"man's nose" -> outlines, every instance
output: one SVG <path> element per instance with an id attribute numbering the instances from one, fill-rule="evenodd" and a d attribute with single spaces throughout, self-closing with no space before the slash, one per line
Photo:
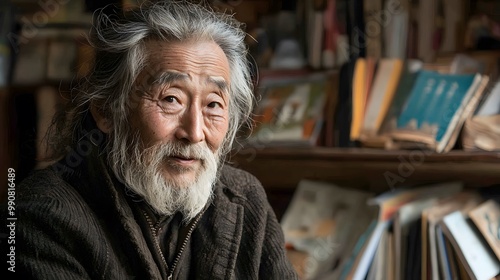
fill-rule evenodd
<path id="1" fill-rule="evenodd" d="M 180 125 L 176 131 L 176 138 L 183 141 L 191 143 L 198 143 L 204 141 L 203 123 L 204 125 L 203 118 L 203 114 L 201 110 L 198 106 L 191 106 L 183 115 L 180 121 Z"/>

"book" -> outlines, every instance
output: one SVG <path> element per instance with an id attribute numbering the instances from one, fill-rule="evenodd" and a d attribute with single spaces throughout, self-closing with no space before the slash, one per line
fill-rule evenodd
<path id="1" fill-rule="evenodd" d="M 384 57 L 389 58 L 405 59 L 406 57 L 407 46 L 410 16 L 410 0 L 388 0 L 384 2 L 384 12 L 387 17 L 384 22 L 383 29 Z"/>
<path id="2" fill-rule="evenodd" d="M 476 233 L 471 225 L 467 220 L 464 214 L 460 211 L 456 211 L 444 217 L 440 224 L 441 227 L 444 233 L 450 241 L 461 262 L 464 266 L 468 274 L 471 279 L 483 280 L 491 279 L 500 273 L 500 263 L 488 246 L 481 239 Z"/>
<path id="3" fill-rule="evenodd" d="M 323 278 L 324 280 L 331 279 L 348 279 L 349 274 L 351 273 L 354 267 L 356 267 L 360 259 L 361 258 L 358 257 L 362 255 L 367 246 L 367 242 L 377 224 L 377 219 L 372 219 L 369 225 L 359 238 L 353 248 L 352 252 L 349 257 L 346 261 L 341 267 L 339 274 L 335 273 L 331 275 L 327 275 L 327 276 Z"/>
<path id="4" fill-rule="evenodd" d="M 366 112 L 368 99 L 369 99 L 375 73 L 376 73 L 377 63 L 375 59 L 370 57 L 368 58 L 358 58 L 356 61 L 355 70 L 352 85 L 353 89 L 352 94 L 352 106 L 351 137 L 351 141 L 355 141 L 360 140 L 364 120 L 364 116 Z"/>
<path id="5" fill-rule="evenodd" d="M 338 100 L 339 76 L 339 72 L 335 71 L 337 72 L 332 73 L 331 77 L 327 83 L 326 88 L 327 97 L 326 97 L 324 117 L 324 125 L 322 130 L 323 134 L 323 143 L 320 143 L 321 146 L 330 147 L 334 147 L 336 142 L 335 139 L 335 117 Z"/>
<path id="6" fill-rule="evenodd" d="M 448 252 L 446 246 L 444 234 L 441 227 L 437 227 L 436 230 L 436 237 L 437 248 L 439 259 L 439 265 L 438 265 L 440 269 L 442 277 L 446 280 L 452 280 L 452 274 L 450 261 Z"/>
<path id="7" fill-rule="evenodd" d="M 366 43 L 366 56 L 376 59 L 380 59 L 382 57 L 383 53 L 382 27 L 384 23 L 383 6 L 383 0 L 364 0 L 363 2 L 364 12 L 365 32 L 368 36 L 367 35 L 365 39 Z"/>
<path id="8" fill-rule="evenodd" d="M 422 252 L 421 247 L 422 241 L 421 226 L 421 219 L 418 219 L 415 223 L 411 223 L 409 227 L 408 233 L 408 237 L 406 241 L 407 252 L 405 257 L 406 265 L 405 263 L 404 277 L 399 279 L 419 279 L 420 275 L 421 261 L 420 263 Z"/>
<path id="9" fill-rule="evenodd" d="M 409 237 L 411 225 L 418 222 L 421 217 L 422 212 L 429 207 L 433 205 L 438 201 L 438 197 L 432 197 L 421 200 L 414 201 L 403 206 L 399 209 L 394 218 L 393 231 L 394 231 L 395 263 L 395 271 L 396 279 L 405 279 L 405 271 L 407 256 L 407 241 Z"/>
<path id="10" fill-rule="evenodd" d="M 458 256 L 453 249 L 453 246 L 448 238 L 443 234 L 446 245 L 446 249 L 449 254 L 449 261 L 453 279 L 470 279 L 464 266 L 461 262 Z"/>
<path id="11" fill-rule="evenodd" d="M 478 107 L 477 112 L 475 112 L 475 116 L 487 116 L 500 114 L 500 82 L 496 82 L 493 88 L 486 94 L 485 93 L 486 98 L 480 102 L 480 104 Z"/>
<path id="12" fill-rule="evenodd" d="M 498 202 L 492 199 L 490 199 L 472 210 L 468 214 L 471 219 L 482 234 L 484 238 L 500 261 L 500 206 Z"/>
<path id="13" fill-rule="evenodd" d="M 394 233 L 393 231 L 389 231 L 388 235 L 387 250 L 387 260 L 385 266 L 384 265 L 386 279 L 388 280 L 392 280 L 396 279 L 395 274 L 395 250 L 394 246 L 395 242 L 394 240 L 395 238 Z"/>
<path id="14" fill-rule="evenodd" d="M 489 82 L 489 76 L 483 76 L 478 86 L 473 95 L 460 114 L 454 115 L 455 119 L 452 119 L 452 122 L 455 121 L 455 123 L 451 123 L 451 126 L 455 126 L 449 134 L 445 134 L 445 140 L 440 143 L 437 148 L 439 150 L 441 145 L 443 151 L 447 152 L 452 149 L 455 143 L 458 138 L 464 124 L 466 120 L 470 119 L 478 105 L 481 98 Z"/>
<path id="15" fill-rule="evenodd" d="M 355 61 L 359 57 L 373 57 L 367 54 L 368 44 L 366 43 L 368 39 L 366 35 L 366 25 L 365 27 L 366 19 L 366 4 L 369 2 L 366 0 L 341 0 L 347 2 L 348 8 L 347 15 L 347 23 L 346 27 L 350 40 L 349 49 L 350 47 L 350 61 Z"/>
<path id="16" fill-rule="evenodd" d="M 387 269 L 386 268 L 387 264 L 386 263 L 390 261 L 388 258 L 390 253 L 389 252 L 389 246 L 391 231 L 389 226 L 382 234 L 373 259 L 367 274 L 366 280 L 384 280 L 388 279 Z"/>
<path id="17" fill-rule="evenodd" d="M 440 275 L 439 268 L 436 235 L 436 229 L 443 217 L 455 211 L 459 210 L 466 213 L 481 203 L 482 199 L 477 193 L 471 192 L 460 192 L 443 199 L 442 199 L 435 205 L 423 210 L 422 215 L 422 235 L 423 239 L 422 246 L 422 279 L 426 279 L 427 275 L 430 275 L 434 279 Z"/>
<path id="18" fill-rule="evenodd" d="M 368 57 L 366 60 L 365 88 L 364 89 L 365 93 L 364 94 L 365 99 L 364 102 L 364 112 L 366 112 L 367 106 L 367 102 L 369 98 L 373 84 L 375 74 L 378 68 L 378 60 L 374 59 L 375 58 Z"/>
<path id="19" fill-rule="evenodd" d="M 471 116 L 473 110 L 480 98 L 488 81 L 488 77 L 477 74 L 459 75 L 438 73 L 438 72 L 422 70 L 418 77 L 405 105 L 397 121 L 397 129 L 391 133 L 391 137 L 398 140 L 419 142 L 424 144 L 429 148 L 438 152 L 445 152 L 450 150 L 453 146 L 466 119 Z"/>
<path id="20" fill-rule="evenodd" d="M 352 115 L 352 85 L 353 87 L 352 78 L 353 80 L 355 61 L 350 61 L 341 66 L 339 74 L 339 81 L 338 100 L 336 112 L 335 117 L 335 131 L 336 147 L 350 147 L 354 146 L 354 142 L 350 138 L 350 134 Z"/>
<path id="21" fill-rule="evenodd" d="M 397 119 L 400 114 L 404 104 L 405 104 L 420 70 L 423 66 L 422 62 L 418 60 L 406 60 L 404 63 L 400 79 L 395 93 L 392 102 L 391 102 L 377 135 L 372 135 L 369 137 L 363 137 L 362 142 L 363 146 L 368 147 L 391 149 L 394 149 L 395 144 L 390 134 L 391 132 L 396 130 L 397 124 Z"/>
<path id="22" fill-rule="evenodd" d="M 320 279 L 343 279 L 353 266 L 355 265 L 356 257 L 363 252 L 365 243 L 375 226 L 375 222 L 377 218 L 378 210 L 377 208 L 366 205 L 360 205 L 360 214 L 356 217 L 356 221 L 350 230 L 349 236 L 345 241 L 338 249 L 339 250 L 338 257 L 335 261 L 336 265 L 332 270 L 321 275 Z"/>
<path id="23" fill-rule="evenodd" d="M 465 121 L 462 137 L 462 146 L 465 151 L 483 150 L 486 151 L 500 151 L 500 113 L 495 115 L 481 116 L 475 116 Z"/>
<path id="24" fill-rule="evenodd" d="M 466 18 L 465 13 L 467 1 L 461 0 L 458 1 L 454 0 L 444 0 L 443 4 L 444 12 L 443 34 L 442 43 L 439 51 L 442 53 L 447 53 L 456 52 L 462 50 L 463 46 L 463 38 L 460 37 L 461 33 L 465 28 L 465 20 Z"/>
<path id="25" fill-rule="evenodd" d="M 352 116 L 350 136 L 351 141 L 359 140 L 360 135 L 364 117 L 366 93 L 366 86 L 367 65 L 366 59 L 362 58 L 358 58 L 356 61 L 353 80 L 352 101 Z"/>
<path id="26" fill-rule="evenodd" d="M 458 279 L 462 278 L 461 279 L 466 279 L 466 273 L 465 273 L 461 276 L 460 268 L 459 263 L 458 257 L 455 253 L 451 244 L 444 234 L 441 234 L 442 238 L 444 242 L 445 248 L 447 255 L 450 273 L 451 273 L 451 279 Z M 442 230 L 439 231 L 442 233 Z"/>
<path id="27" fill-rule="evenodd" d="M 324 30 L 323 26 L 324 20 L 324 10 L 314 8 L 312 3 L 307 2 L 308 7 L 307 11 L 308 21 L 308 27 L 309 29 L 307 34 L 308 38 L 307 43 L 308 41 L 308 63 L 313 69 L 317 69 L 321 68 L 322 64 L 322 57 Z"/>
<path id="28" fill-rule="evenodd" d="M 323 42 L 324 46 L 322 50 L 322 64 L 323 68 L 328 69 L 332 69 L 336 64 L 336 59 L 337 59 L 335 51 L 337 47 L 337 40 L 339 35 L 339 27 L 337 21 L 336 4 L 336 0 L 325 0 L 325 6 L 323 18 L 324 31 Z"/>
<path id="29" fill-rule="evenodd" d="M 450 64 L 450 74 L 472 74 L 476 73 L 485 74 L 486 68 L 486 62 L 474 58 L 464 54 L 458 54 L 453 57 L 453 59 Z"/>
<path id="30" fill-rule="evenodd" d="M 304 270 L 305 278 L 310 279 L 327 272 L 333 269 L 333 264 L 341 259 L 343 252 L 348 252 L 344 246 L 350 242 L 355 226 L 351 221 L 365 214 L 365 207 L 367 199 L 373 196 L 372 193 L 345 188 L 329 183 L 306 180 L 301 180 L 281 221 L 287 246 L 308 254 L 307 265 Z"/>
<path id="31" fill-rule="evenodd" d="M 382 125 L 379 134 L 383 136 L 389 136 L 392 131 L 396 130 L 397 126 L 397 120 L 411 92 L 417 78 L 419 74 L 423 67 L 423 63 L 418 60 L 412 59 L 410 60 L 406 60 L 403 67 L 403 71 L 394 96 L 393 101 L 392 101 Z"/>
<path id="32" fill-rule="evenodd" d="M 426 62 L 432 61 L 435 56 L 435 51 L 433 48 L 433 38 L 435 34 L 436 28 L 436 22 L 435 22 L 437 11 L 437 6 L 435 0 L 420 0 L 418 3 L 418 13 L 417 20 L 418 24 L 417 39 L 417 52 L 418 58 Z"/>
<path id="33" fill-rule="evenodd" d="M 349 278 L 356 279 L 364 279 L 367 275 L 370 266 L 382 235 L 388 228 L 391 224 L 396 213 L 403 205 L 419 199 L 423 199 L 436 196 L 443 196 L 447 194 L 456 192 L 463 188 L 463 184 L 456 182 L 428 185 L 416 188 L 407 189 L 403 188 L 384 193 L 368 200 L 368 204 L 378 206 L 379 210 L 377 225 L 375 227 L 370 237 L 362 254 L 358 256 L 359 260 L 356 265 L 351 270 Z"/>
<path id="34" fill-rule="evenodd" d="M 399 82 L 403 67 L 403 61 L 399 59 L 383 59 L 379 61 L 378 66 L 370 93 L 366 105 L 367 107 L 364 116 L 362 132 L 362 138 L 367 138 L 378 134 L 379 130 L 392 102 L 397 86 Z"/>
<path id="35" fill-rule="evenodd" d="M 323 73 L 321 74 L 313 74 L 298 78 L 291 79 L 287 78 L 279 80 L 261 81 L 261 94 L 262 98 L 257 107 L 255 113 L 255 127 L 248 141 L 250 145 L 256 144 L 261 145 L 304 145 L 311 146 L 315 145 L 318 140 L 324 119 L 324 109 L 327 97 L 327 87 L 329 76 Z"/>

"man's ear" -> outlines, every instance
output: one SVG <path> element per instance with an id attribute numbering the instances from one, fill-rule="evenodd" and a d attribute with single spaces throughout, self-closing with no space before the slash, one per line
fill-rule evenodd
<path id="1" fill-rule="evenodd" d="M 104 113 L 96 107 L 94 103 L 90 105 L 90 110 L 98 128 L 103 132 L 107 134 L 111 133 L 112 127 L 112 123 L 108 118 L 104 116 Z"/>

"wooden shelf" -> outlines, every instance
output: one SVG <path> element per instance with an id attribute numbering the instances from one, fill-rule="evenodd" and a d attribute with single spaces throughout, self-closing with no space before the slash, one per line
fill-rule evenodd
<path id="1" fill-rule="evenodd" d="M 421 150 L 407 151 L 389 151 L 368 149 L 315 148 L 246 148 L 241 150 L 232 158 L 232 162 L 237 166 L 250 172 L 260 179 L 265 187 L 272 189 L 294 188 L 301 179 L 305 178 L 330 181 L 341 185 L 380 192 L 404 185 L 413 185 L 454 180 L 464 181 L 467 186 L 475 187 L 488 186 L 500 184 L 500 152 L 474 152 L 454 151 L 444 154 L 439 154 Z"/>

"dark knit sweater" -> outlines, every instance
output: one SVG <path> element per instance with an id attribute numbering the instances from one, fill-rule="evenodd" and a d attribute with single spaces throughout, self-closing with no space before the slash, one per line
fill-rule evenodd
<path id="1" fill-rule="evenodd" d="M 102 160 L 92 153 L 77 164 L 63 160 L 49 168 L 34 173 L 19 186 L 16 201 L 17 226 L 16 241 L 16 274 L 24 279 L 160 279 L 162 275 L 153 253 L 146 241 L 145 230 L 134 217 L 133 211 L 127 201 L 124 190 L 108 172 Z M 190 238 L 187 252 L 173 277 L 193 279 L 297 279 L 296 274 L 285 256 L 283 235 L 279 224 L 267 201 L 265 193 L 259 182 L 249 173 L 224 165 L 214 189 L 214 200 L 206 208 Z"/>

